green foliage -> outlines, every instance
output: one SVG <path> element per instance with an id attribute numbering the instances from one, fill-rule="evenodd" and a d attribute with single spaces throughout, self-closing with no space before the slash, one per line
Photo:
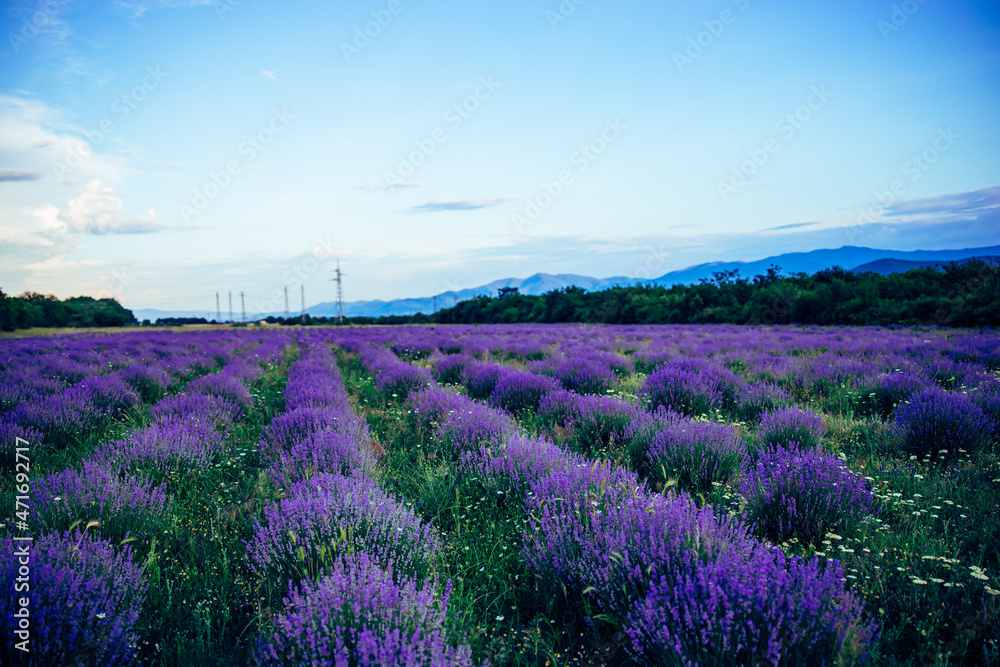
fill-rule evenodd
<path id="1" fill-rule="evenodd" d="M 738 277 L 737 271 L 720 272 L 696 285 L 615 287 L 592 293 L 572 286 L 535 297 L 509 291 L 496 297 L 480 296 L 430 315 L 396 316 L 374 320 L 366 318 L 364 323 L 397 324 L 432 322 L 450 324 L 533 322 L 537 323 L 580 322 L 619 324 L 694 323 L 782 324 L 795 323 L 812 324 L 984 326 L 1000 326 L 1000 311 L 994 305 L 1000 301 L 1000 266 L 980 260 L 970 260 L 961 264 L 954 263 L 941 269 L 923 268 L 895 274 L 855 273 L 836 267 L 808 275 L 802 273 L 781 277 L 779 268 L 772 266 L 766 274 L 750 279 Z"/>
<path id="2" fill-rule="evenodd" d="M 131 311 L 124 308 L 113 298 L 95 299 L 85 296 L 69 298 L 61 301 L 53 296 L 27 292 L 17 297 L 8 296 L 0 290 L 0 330 L 11 331 L 18 329 L 36 327 L 117 327 L 131 325 L 137 323 Z"/>

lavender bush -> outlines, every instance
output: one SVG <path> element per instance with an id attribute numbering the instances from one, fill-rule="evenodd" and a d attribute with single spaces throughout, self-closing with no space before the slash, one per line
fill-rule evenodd
<path id="1" fill-rule="evenodd" d="M 136 474 L 143 470 L 162 478 L 183 471 L 203 468 L 210 464 L 223 445 L 225 434 L 214 429 L 209 422 L 193 419 L 188 421 L 160 421 L 146 428 L 136 430 L 123 440 L 106 442 L 99 445 L 89 460 L 109 469 L 117 468 L 129 474 Z"/>
<path id="2" fill-rule="evenodd" d="M 489 399 L 491 405 L 505 410 L 510 413 L 514 414 L 525 411 L 536 411 L 540 401 L 546 394 L 557 390 L 559 386 L 557 382 L 550 377 L 517 371 L 512 371 L 503 374 L 498 381 Z"/>
<path id="3" fill-rule="evenodd" d="M 813 448 L 819 445 L 822 440 L 825 429 L 821 418 L 812 412 L 800 409 L 794 406 L 788 406 L 765 414 L 761 419 L 758 431 L 759 442 L 764 445 L 786 445 L 794 441 L 803 447 Z"/>
<path id="4" fill-rule="evenodd" d="M 33 484 L 32 519 L 47 530 L 65 529 L 78 521 L 100 520 L 100 535 L 119 541 L 130 534 L 148 536 L 161 532 L 170 518 L 170 504 L 165 485 L 155 485 L 148 477 L 140 475 L 123 475 L 114 467 L 87 460 L 80 471 L 72 468 L 37 479 Z"/>
<path id="5" fill-rule="evenodd" d="M 902 433 L 904 447 L 907 452 L 922 457 L 935 457 L 954 458 L 963 450 L 973 455 L 987 439 L 993 427 L 983 410 L 965 395 L 947 391 L 938 387 L 932 387 L 917 394 L 896 410 L 896 422 Z"/>
<path id="6" fill-rule="evenodd" d="M 830 664 L 848 665 L 863 661 L 875 634 L 875 624 L 862 620 L 863 601 L 843 586 L 843 572 L 835 561 L 824 565 L 816 558 L 787 557 L 779 550 L 760 546 L 746 551 L 728 550 L 676 577 L 662 577 L 651 582 L 648 594 L 629 612 L 624 629 L 631 640 L 630 653 L 641 662 L 659 665 L 689 665 L 718 666 L 760 664 L 788 666 Z"/>
<path id="7" fill-rule="evenodd" d="M 746 515 L 759 535 L 777 544 L 796 537 L 801 543 L 818 546 L 827 532 L 850 533 L 862 520 L 876 512 L 876 498 L 862 477 L 848 469 L 844 463 L 834 455 L 790 443 L 787 447 L 776 447 L 763 451 L 756 463 L 743 475 L 738 489 L 747 502 Z"/>
<path id="8" fill-rule="evenodd" d="M 286 451 L 281 451 L 276 459 L 268 469 L 268 474 L 277 488 L 289 488 L 294 484 L 308 479 L 317 473 L 328 473 L 349 476 L 357 472 L 370 474 L 375 470 L 376 458 L 368 442 L 359 442 L 354 436 L 328 431 L 321 431 L 306 436 L 304 439 L 294 444 Z"/>
<path id="9" fill-rule="evenodd" d="M 647 452 L 647 468 L 651 479 L 663 485 L 675 479 L 680 489 L 692 493 L 708 493 L 716 484 L 725 485 L 735 478 L 746 458 L 746 447 L 733 428 L 727 425 L 678 418 L 661 422 L 662 426 L 652 432 Z"/>
<path id="10" fill-rule="evenodd" d="M 319 473 L 291 488 L 287 498 L 264 508 L 264 521 L 254 520 L 254 537 L 247 543 L 253 573 L 270 584 L 282 586 L 287 581 L 314 578 L 329 570 L 338 559 L 348 554 L 364 552 L 382 568 L 391 569 L 405 576 L 425 573 L 441 542 L 432 528 L 424 524 L 414 512 L 384 492 L 371 478 L 358 474 L 347 477 L 335 474 Z"/>
<path id="11" fill-rule="evenodd" d="M 419 586 L 416 579 L 405 578 L 398 580 L 393 574 L 361 552 L 357 557 L 335 563 L 330 573 L 317 582 L 305 582 L 298 588 L 292 587 L 285 603 L 286 611 L 275 619 L 275 629 L 258 648 L 257 659 L 261 665 L 305 665 L 403 667 L 472 666 L 471 648 L 461 643 L 452 628 L 454 622 L 448 610 L 451 593 L 450 580 L 439 593 L 437 580 L 425 579 Z"/>
<path id="12" fill-rule="evenodd" d="M 114 665 L 134 663 L 137 640 L 135 629 L 147 588 L 139 563 L 134 562 L 128 544 L 115 550 L 109 542 L 75 531 L 42 535 L 30 546 L 30 594 L 14 590 L 21 565 L 19 547 L 27 543 L 16 542 L 9 536 L 1 540 L 0 575 L 4 601 L 0 631 L 5 640 L 3 664 L 45 667 L 82 664 Z M 19 606 L 17 597 L 30 597 L 30 652 L 16 650 L 18 620 L 14 615 Z"/>

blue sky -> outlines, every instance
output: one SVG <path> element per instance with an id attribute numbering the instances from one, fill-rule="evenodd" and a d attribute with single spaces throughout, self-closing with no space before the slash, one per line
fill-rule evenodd
<path id="1" fill-rule="evenodd" d="M 305 283 L 308 303 L 331 300 L 334 258 L 342 260 L 348 300 L 426 295 L 541 271 L 606 276 L 668 271 L 703 261 L 757 258 L 786 251 L 855 245 L 900 249 L 969 247 L 1000 244 L 1000 12 L 996 3 L 939 1 L 807 3 L 716 0 L 700 3 L 581 0 L 494 3 L 381 0 L 353 3 L 169 0 L 102 3 L 52 1 L 5 3 L 0 16 L 0 284 L 3 290 L 118 297 L 128 307 L 214 309 L 215 292 L 245 291 L 253 304 Z"/>

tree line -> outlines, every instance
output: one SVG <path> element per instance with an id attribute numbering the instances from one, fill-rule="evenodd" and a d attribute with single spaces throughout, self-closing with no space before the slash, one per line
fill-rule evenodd
<path id="1" fill-rule="evenodd" d="M 86 296 L 74 297 L 61 300 L 54 296 L 27 292 L 17 296 L 8 296 L 0 289 L 0 330 L 7 331 L 35 327 L 117 327 L 137 324 L 133 313 L 122 306 L 113 298 L 96 299 Z"/>
<path id="2" fill-rule="evenodd" d="M 411 323 L 438 323 L 443 324 L 572 322 L 622 324 L 690 323 L 861 325 L 930 325 L 972 327 L 1000 325 L 1000 265 L 975 258 L 964 262 L 885 275 L 869 272 L 857 273 L 837 267 L 809 274 L 783 275 L 780 267 L 772 265 L 765 274 L 749 278 L 740 276 L 738 270 L 720 271 L 694 285 L 657 286 L 645 285 L 615 287 L 590 293 L 578 287 L 569 287 L 537 296 L 521 295 L 516 288 L 505 288 L 495 296 L 481 296 L 429 315 L 397 316 L 378 318 L 352 318 L 352 323 L 398 324 Z"/>

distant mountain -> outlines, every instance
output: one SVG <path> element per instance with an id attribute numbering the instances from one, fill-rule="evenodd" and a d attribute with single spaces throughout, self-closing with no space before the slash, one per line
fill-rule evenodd
<path id="1" fill-rule="evenodd" d="M 538 295 L 557 289 L 576 286 L 592 292 L 618 285 L 651 284 L 665 286 L 696 283 L 703 278 L 710 279 L 714 272 L 738 269 L 742 277 L 751 277 L 765 273 L 772 264 L 779 266 L 784 274 L 803 272 L 809 274 L 836 266 L 851 267 L 856 271 L 874 271 L 884 274 L 908 270 L 920 266 L 940 266 L 949 262 L 978 257 L 997 259 L 1000 255 L 1000 246 L 936 251 L 897 251 L 848 246 L 835 249 L 824 249 L 807 252 L 783 254 L 749 262 L 709 262 L 670 272 L 651 280 L 638 280 L 620 276 L 600 279 L 581 275 L 536 273 L 524 279 L 512 278 L 501 279 L 473 288 L 446 291 L 433 296 L 426 297 L 346 302 L 343 313 L 349 317 L 373 317 L 433 312 L 481 295 L 495 295 L 501 287 L 516 287 L 521 294 Z M 212 320 L 216 313 L 207 311 L 170 311 L 148 309 L 132 309 L 138 320 L 148 319 L 152 321 L 162 317 L 203 317 Z M 338 314 L 336 302 L 323 302 L 306 308 L 310 315 L 331 316 Z M 278 316 L 284 313 L 247 313 L 248 320 L 257 320 L 272 314 Z"/>
<path id="2" fill-rule="evenodd" d="M 926 260 L 922 261 L 916 260 L 882 259 L 855 267 L 851 270 L 858 273 L 871 272 L 883 275 L 899 272 L 903 272 L 919 268 L 929 268 L 938 269 L 950 263 L 949 261 Z M 1000 264 L 1000 256 L 978 256 L 974 259 L 980 259 L 992 264 Z M 960 264 L 970 261 L 972 258 L 961 260 L 953 260 Z"/>
<path id="3" fill-rule="evenodd" d="M 835 249 L 824 249 L 801 253 L 788 253 L 750 262 L 716 262 L 699 265 L 668 273 L 650 282 L 660 285 L 692 284 L 703 278 L 711 278 L 713 272 L 737 269 L 744 278 L 764 274 L 771 264 L 779 265 L 785 274 L 804 272 L 809 274 L 836 266 L 847 268 L 861 266 L 875 261 L 892 259 L 914 262 L 934 262 L 943 263 L 979 256 L 1000 255 L 1000 246 L 954 250 L 928 251 L 897 251 L 848 246 Z M 909 268 L 900 268 L 903 272 Z"/>

